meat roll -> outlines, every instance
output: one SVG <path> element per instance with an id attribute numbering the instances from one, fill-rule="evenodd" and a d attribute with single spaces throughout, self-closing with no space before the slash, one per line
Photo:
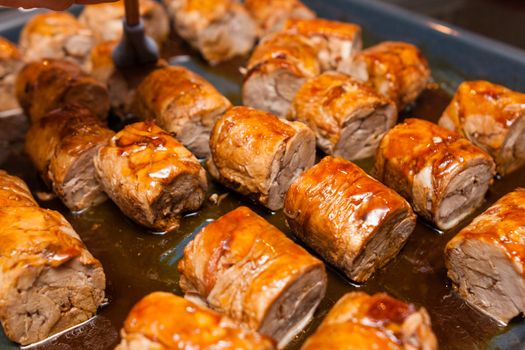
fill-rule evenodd
<path id="1" fill-rule="evenodd" d="M 480 206 L 495 174 L 495 165 L 489 155 L 479 148 L 457 134 L 427 121 L 419 119 L 406 119 L 404 123 L 398 125 L 385 134 L 379 145 L 373 172 L 376 178 L 402 195 L 410 201 L 415 211 L 426 219 L 431 221 L 439 228 L 445 230 L 452 228 Z"/>
<path id="2" fill-rule="evenodd" d="M 242 90 L 243 104 L 272 113 L 280 117 L 285 116 L 296 93 L 306 80 L 320 74 L 320 67 L 317 57 L 317 52 L 308 39 L 299 35 L 280 32 L 271 35 L 262 40 L 257 47 L 249 60 Z"/>
<path id="3" fill-rule="evenodd" d="M 239 193 L 251 196 L 263 205 L 272 210 L 282 209 L 285 194 L 291 182 L 304 170 L 312 166 L 315 160 L 315 139 L 311 130 L 300 122 L 289 122 L 278 118 L 268 113 L 245 107 L 234 107 L 224 114 L 216 123 L 212 131 L 210 138 L 211 157 L 207 161 L 208 170 L 215 179 Z"/>
<path id="4" fill-rule="evenodd" d="M 312 256 L 301 247 L 286 237 L 283 233 L 246 207 L 239 207 L 203 228 L 185 249 L 179 268 L 181 276 L 180 285 L 187 297 L 201 298 L 211 307 L 224 313 L 243 326 L 269 336 L 278 342 L 280 348 L 284 345 L 305 326 L 325 294 L 327 278 L 323 263 Z"/>
<path id="5" fill-rule="evenodd" d="M 157 125 L 171 133 L 192 152 L 198 157 L 209 157 L 209 140 L 211 130 L 215 122 L 225 111 L 231 107 L 231 103 L 213 87 L 210 83 L 200 76 L 181 66 L 171 66 L 151 72 L 139 86 L 135 97 L 133 111 L 135 115 L 145 119 L 154 119 Z"/>
<path id="6" fill-rule="evenodd" d="M 284 29 L 286 21 L 290 18 L 307 19 L 313 19 L 317 15 L 299 0 L 245 0 L 244 3 L 251 16 L 255 19 L 259 27 L 259 33 L 261 37 Z"/>
<path id="7" fill-rule="evenodd" d="M 291 19 L 287 21 L 285 28 L 287 32 L 302 35 L 306 37 L 313 43 L 317 50 L 319 62 L 323 71 L 337 69 L 341 62 L 349 60 L 355 54 L 361 50 L 362 46 L 361 31 L 361 27 L 356 24 L 325 20 L 326 19 Z"/>
<path id="8" fill-rule="evenodd" d="M 467 138 L 473 143 L 488 152 L 496 162 L 498 172 L 503 175 L 510 173 L 525 164 L 525 94 L 516 92 L 499 85 L 484 81 L 463 82 L 459 87 L 452 101 L 439 120 L 439 124 L 444 127 L 458 132 Z"/>
<path id="9" fill-rule="evenodd" d="M 395 192 L 369 176 L 355 164 L 345 160 L 328 156 L 319 163 L 302 174 L 290 187 L 286 195 L 284 210 L 288 225 L 297 236 L 326 260 L 342 270 L 351 279 L 358 282 L 365 282 L 377 269 L 382 267 L 398 254 L 415 227 L 416 217 L 407 201 Z"/>
<path id="10" fill-rule="evenodd" d="M 235 0 L 164 0 L 173 19 L 175 29 L 179 35 L 197 49 L 209 63 L 214 64 L 229 60 L 234 57 L 247 54 L 252 48 L 255 42 L 257 34 L 257 26 L 242 4 Z"/>
<path id="11" fill-rule="evenodd" d="M 87 108 L 101 119 L 106 119 L 109 111 L 109 101 L 108 92 L 103 84 L 81 70 L 79 66 L 71 62 L 63 60 L 46 59 L 41 61 L 29 63 L 19 72 L 16 82 L 16 92 L 19 103 L 30 118 L 32 122 L 36 122 L 51 111 L 61 106 L 68 104 L 78 105 Z"/>
<path id="12" fill-rule="evenodd" d="M 453 282 L 460 295 L 473 306 L 502 324 L 506 324 L 514 317 L 525 312 L 525 243 L 523 239 L 523 233 L 525 225 L 525 189 L 518 189 L 504 196 L 461 231 L 448 243 L 445 249 L 445 260 L 449 277 Z"/>
<path id="13" fill-rule="evenodd" d="M 115 350 L 154 349 L 225 349 L 248 350 L 271 350 L 275 349 L 271 340 L 254 332 L 240 328 L 227 318 L 213 311 L 170 293 L 155 292 L 148 295 L 138 302 L 129 313 L 121 332 L 122 340 Z"/>
<path id="14" fill-rule="evenodd" d="M 204 200 L 207 188 L 206 173 L 196 158 L 174 138 L 151 122 L 139 122 L 127 126 L 113 137 L 107 145 L 101 148 L 95 158 L 95 166 L 104 190 L 126 215 L 138 223 L 157 231 L 170 231 L 178 228 L 181 214 L 199 209 Z"/>
<path id="15" fill-rule="evenodd" d="M 367 49 L 358 54 L 351 60 L 341 61 L 339 68 L 340 71 L 351 75 L 360 80 L 367 81 L 378 92 L 388 97 L 396 102 L 399 110 L 403 109 L 416 100 L 419 95 L 426 87 L 431 77 L 428 62 L 421 52 L 416 46 L 402 42 L 384 42 Z"/>
<path id="16" fill-rule="evenodd" d="M 116 2 L 91 5 L 85 6 L 79 17 L 80 22 L 92 31 L 96 44 L 106 41 L 120 40 L 123 30 L 123 20 L 125 15 L 124 2 L 120 0 Z M 168 15 L 161 4 L 153 0 L 139 0 L 140 14 L 144 23 L 145 32 L 160 45 L 168 38 L 170 28 Z"/>
<path id="17" fill-rule="evenodd" d="M 19 43 L 27 62 L 50 58 L 65 58 L 78 64 L 85 69 L 90 69 L 87 64 L 90 52 L 94 44 L 94 39 L 91 30 L 84 26 L 73 16 L 66 12 L 48 12 L 35 15 L 30 19 L 22 30 Z"/>
<path id="18" fill-rule="evenodd" d="M 396 104 L 367 86 L 343 74 L 335 72 L 326 72 L 317 77 L 308 80 L 298 91 L 293 101 L 288 115 L 288 119 L 297 120 L 303 122 L 313 130 L 316 136 L 318 146 L 327 154 L 333 154 L 351 160 L 363 159 L 373 155 L 384 133 L 395 125 L 397 118 Z"/>
<path id="19" fill-rule="evenodd" d="M 305 343 L 300 350 L 331 350 L 335 349 L 344 350 L 358 349 L 433 350 L 438 350 L 437 340 L 432 330 L 430 318 L 424 307 L 417 309 L 414 305 L 405 303 L 382 293 L 371 296 L 361 292 L 352 292 L 345 295 L 335 304 L 317 330 Z"/>
<path id="20" fill-rule="evenodd" d="M 2 185 L 11 182 L 13 187 L 2 187 L 0 194 L 0 221 L 2 225 L 0 232 L 0 274 L 2 282 L 0 286 L 0 321 L 6 334 L 12 341 L 25 345 L 42 340 L 58 332 L 76 325 L 92 317 L 104 299 L 105 277 L 101 264 L 88 251 L 71 226 L 58 212 L 42 209 L 37 206 L 22 180 L 10 177 L 4 172 L 0 172 L 0 181 Z"/>
<path id="21" fill-rule="evenodd" d="M 68 208 L 74 211 L 79 211 L 101 203 L 107 198 L 102 189 L 97 178 L 93 160 L 94 156 L 101 147 L 105 145 L 114 133 L 103 125 L 101 121 L 86 108 L 69 105 L 53 111 L 46 116 L 33 124 L 27 135 L 26 142 L 26 150 L 38 170 L 46 182 L 50 184 L 55 192 Z"/>

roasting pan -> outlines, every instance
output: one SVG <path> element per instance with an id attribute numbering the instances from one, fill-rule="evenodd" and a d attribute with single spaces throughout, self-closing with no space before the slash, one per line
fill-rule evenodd
<path id="1" fill-rule="evenodd" d="M 42 206 L 61 211 L 72 224 L 94 256 L 101 260 L 106 272 L 108 303 L 99 311 L 98 315 L 82 325 L 31 348 L 60 350 L 79 349 L 99 350 L 112 348 L 119 342 L 119 330 L 129 310 L 140 298 L 153 291 L 162 290 L 182 294 L 178 284 L 179 277 L 176 266 L 185 246 L 202 226 L 242 204 L 250 207 L 293 238 L 286 226 L 281 212 L 273 213 L 256 205 L 210 181 L 209 193 L 226 194 L 218 206 L 206 201 L 203 209 L 184 218 L 179 232 L 156 236 L 130 221 L 110 201 L 79 214 L 72 214 L 57 200 L 41 202 Z M 460 81 L 467 79 L 487 79 L 525 92 L 525 52 L 430 19 L 382 3 L 369 0 L 305 0 L 306 4 L 313 8 L 321 17 L 355 22 L 363 26 L 365 47 L 381 40 L 404 40 L 418 45 L 430 60 L 434 79 L 440 86 L 426 90 L 412 109 L 401 113 L 401 118 L 412 116 L 436 121 L 447 104 Z M 446 243 L 458 230 L 472 219 L 473 215 L 455 230 L 441 233 L 420 219 L 415 231 L 398 257 L 362 286 L 354 284 L 328 265 L 329 279 L 328 292 L 312 322 L 286 349 L 293 350 L 298 349 L 307 336 L 312 333 L 331 307 L 344 293 L 354 290 L 362 290 L 371 293 L 383 291 L 403 300 L 426 307 L 431 316 L 433 327 L 442 349 L 525 349 L 525 320 L 516 320 L 506 328 L 502 328 L 466 304 L 453 292 L 444 267 L 443 250 Z M 211 68 L 176 37 L 168 45 L 165 56 L 173 63 L 182 64 L 202 74 L 235 104 L 240 104 L 240 85 L 242 78 L 238 68 L 245 62 L 241 59 Z M 47 191 L 27 157 L 14 154 L 1 167 L 26 180 L 33 192 Z M 485 206 L 474 214 L 477 215 L 502 196 L 517 187 L 525 186 L 525 168 L 495 182 L 488 194 Z M 0 14 L 0 34 L 16 42 L 21 27 L 34 12 L 24 13 L 20 16 L 8 11 Z M 16 345 L 10 343 L 0 330 L 0 350 L 17 349 Z M 370 159 L 357 163 L 368 171 L 373 163 Z"/>

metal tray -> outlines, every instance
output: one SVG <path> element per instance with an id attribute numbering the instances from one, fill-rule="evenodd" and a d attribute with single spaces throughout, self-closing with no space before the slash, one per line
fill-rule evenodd
<path id="1" fill-rule="evenodd" d="M 108 304 L 102 308 L 97 316 L 79 327 L 32 347 L 40 349 L 111 349 L 119 342 L 119 330 L 130 308 L 147 293 L 158 290 L 170 291 L 179 294 L 177 264 L 185 246 L 203 224 L 220 216 L 242 204 L 247 205 L 292 237 L 281 212 L 273 213 L 249 202 L 237 194 L 229 193 L 219 206 L 207 202 L 200 211 L 185 216 L 179 232 L 163 235 L 154 235 L 128 220 L 111 201 L 79 214 L 71 214 L 59 201 L 41 202 L 42 206 L 58 210 L 70 221 L 92 253 L 101 260 L 106 272 Z M 381 40 L 404 40 L 418 45 L 430 60 L 434 78 L 441 87 L 426 90 L 412 109 L 401 113 L 401 118 L 412 116 L 436 121 L 449 101 L 451 94 L 460 81 L 467 79 L 486 79 L 506 85 L 514 89 L 525 91 L 525 53 L 519 50 L 383 3 L 367 0 L 306 0 L 307 5 L 311 6 L 321 17 L 355 22 L 363 25 L 365 47 Z M 438 336 L 441 349 L 525 349 L 525 321 L 515 320 L 508 328 L 502 328 L 466 304 L 453 292 L 444 267 L 443 250 L 446 242 L 475 215 L 457 229 L 444 233 L 438 232 L 421 220 L 406 246 L 395 260 L 382 269 L 364 285 L 355 285 L 330 266 L 328 292 L 313 320 L 299 336 L 288 346 L 287 350 L 299 349 L 301 344 L 315 329 L 335 302 L 345 293 L 354 290 L 362 290 L 371 293 L 385 291 L 400 299 L 426 307 L 431 316 L 434 330 Z M 241 59 L 211 68 L 180 40 L 174 37 L 166 49 L 167 57 L 202 74 L 236 104 L 240 103 L 240 85 L 242 78 L 238 70 L 245 60 Z M 32 191 L 47 191 L 27 157 L 20 155 L 11 157 L 2 167 L 27 181 Z M 503 195 L 519 186 L 525 186 L 525 169 L 495 182 L 489 191 L 485 205 L 475 216 Z M 2 13 L 0 17 L 0 34 L 16 41 L 21 27 L 34 12 L 18 16 Z M 16 345 L 9 342 L 0 331 L 0 349 L 17 349 Z M 210 181 L 210 193 L 228 193 L 226 189 Z M 367 171 L 371 168 L 372 160 L 357 163 Z"/>

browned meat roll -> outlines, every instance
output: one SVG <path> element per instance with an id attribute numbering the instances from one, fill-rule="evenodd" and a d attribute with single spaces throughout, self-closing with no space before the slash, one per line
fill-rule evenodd
<path id="1" fill-rule="evenodd" d="M 92 317 L 104 299 L 105 277 L 101 263 L 90 254 L 69 223 L 57 212 L 39 208 L 22 180 L 9 176 L 4 172 L 0 172 L 0 182 L 3 186 L 0 192 L 0 221 L 2 225 L 0 232 L 0 267 L 1 274 L 0 295 L 0 321 L 5 333 L 12 341 L 25 345 L 42 340 L 58 332 L 76 325 Z"/>
<path id="2" fill-rule="evenodd" d="M 319 163 L 302 174 L 290 187 L 286 195 L 284 210 L 288 225 L 299 238 L 329 262 L 344 271 L 349 278 L 358 282 L 364 282 L 378 269 L 385 265 L 398 254 L 415 227 L 416 217 L 407 201 L 395 192 L 374 179 L 353 163 L 342 159 L 328 156 Z"/>
<path id="3" fill-rule="evenodd" d="M 155 292 L 148 295 L 138 302 L 129 313 L 121 332 L 122 340 L 115 350 L 159 349 L 225 349 L 248 350 L 271 350 L 275 349 L 271 340 L 252 331 L 242 329 L 226 317 L 206 308 L 202 307 L 174 294 L 161 292 Z"/>
<path id="4" fill-rule="evenodd" d="M 316 133 L 317 144 L 326 154 L 333 154 L 351 160 L 363 159 L 373 155 L 384 133 L 395 125 L 397 118 L 397 112 L 396 105 L 390 100 L 377 93 L 372 89 L 348 76 L 337 72 L 327 72 L 309 80 L 298 90 L 288 114 L 288 119 L 302 121 Z"/>
<path id="5" fill-rule="evenodd" d="M 311 130 L 300 122 L 289 122 L 278 118 L 268 113 L 245 107 L 234 107 L 227 112 L 216 122 L 210 137 L 211 156 L 207 162 L 208 169 L 213 177 L 228 187 L 242 194 L 250 196 L 273 211 L 282 208 L 285 195 L 290 183 L 304 170 L 312 166 L 315 160 L 315 139 Z"/>
<path id="6" fill-rule="evenodd" d="M 482 203 L 495 173 L 495 165 L 489 155 L 479 148 L 457 134 L 427 121 L 419 119 L 408 119 L 386 133 L 380 143 L 375 161 L 374 176 L 409 200 L 415 211 L 426 219 L 431 221 L 439 228 L 445 230 L 452 228 L 477 209 Z"/>
<path id="7" fill-rule="evenodd" d="M 523 232 L 525 225 L 525 189 L 518 189 L 504 196 L 461 231 L 448 243 L 445 249 L 445 260 L 449 276 L 461 296 L 473 306 L 502 324 L 506 324 L 514 317 L 525 312 L 525 243 L 523 239 Z"/>
<path id="8" fill-rule="evenodd" d="M 139 122 L 127 126 L 113 137 L 107 145 L 101 148 L 95 158 L 95 166 L 104 190 L 126 215 L 138 223 L 157 231 L 170 231 L 178 228 L 181 214 L 199 209 L 204 200 L 207 188 L 206 173 L 196 158 L 174 138 L 151 122 Z"/>
<path id="9" fill-rule="evenodd" d="M 513 172 L 525 163 L 525 94 L 513 91 L 502 86 L 485 81 L 463 82 L 459 87 L 452 101 L 439 120 L 439 124 L 444 127 L 458 132 L 467 138 L 473 143 L 488 152 L 496 162 L 498 172 L 503 175 Z"/>
<path id="10" fill-rule="evenodd" d="M 337 69 L 340 64 L 344 61 L 350 60 L 352 56 L 361 50 L 362 46 L 361 31 L 361 27 L 355 24 L 333 21 L 322 19 L 291 19 L 286 22 L 285 28 L 287 32 L 302 35 L 306 37 L 313 43 L 316 48 L 322 71 Z"/>
<path id="11" fill-rule="evenodd" d="M 20 41 L 20 46 L 27 62 L 51 58 L 59 59 L 64 58 L 72 61 L 78 64 L 85 69 L 89 69 L 88 62 L 89 55 L 94 43 L 94 39 L 91 30 L 86 27 L 82 24 L 73 16 L 66 12 L 49 12 L 34 15 L 27 23 L 21 32 Z"/>
<path id="12" fill-rule="evenodd" d="M 224 313 L 243 326 L 269 336 L 278 342 L 281 347 L 285 344 L 306 325 L 325 293 L 327 278 L 323 263 L 312 256 L 301 247 L 286 237 L 283 233 L 246 207 L 239 207 L 203 228 L 185 249 L 183 258 L 179 264 L 179 270 L 181 275 L 180 284 L 187 297 L 200 298 L 213 308 Z"/>
<path id="13" fill-rule="evenodd" d="M 421 350 L 438 350 L 437 339 L 432 331 L 430 318 L 426 310 L 422 307 L 418 309 L 412 304 L 407 304 L 383 293 L 379 293 L 371 296 L 361 292 L 352 292 L 345 295 L 335 304 L 317 330 L 305 343 L 300 350 L 331 350 L 335 349 L 344 350 L 362 349 Z"/>
<path id="14" fill-rule="evenodd" d="M 74 211 L 79 211 L 101 203 L 107 199 L 100 185 L 96 175 L 93 159 L 98 150 L 107 143 L 114 133 L 103 125 L 101 121 L 86 108 L 68 105 L 53 111 L 33 124 L 26 137 L 26 150 L 38 170 L 46 182 L 50 184 L 55 192 L 68 208 Z"/>
<path id="15" fill-rule="evenodd" d="M 45 60 L 29 63 L 19 72 L 16 82 L 16 92 L 19 103 L 30 118 L 32 122 L 36 122 L 52 110 L 67 104 L 74 104 L 87 108 L 101 119 L 106 119 L 109 111 L 109 101 L 108 92 L 103 84 L 81 70 L 79 66 L 71 62 L 63 60 Z"/>
<path id="16" fill-rule="evenodd" d="M 192 152 L 198 157 L 209 157 L 209 140 L 211 130 L 215 122 L 225 111 L 231 107 L 231 103 L 213 87 L 210 83 L 200 76 L 181 66 L 171 66 L 151 72 L 139 86 L 133 104 L 133 111 L 135 115 L 145 119 L 154 119 L 157 125 L 171 133 Z"/>
<path id="17" fill-rule="evenodd" d="M 351 60 L 342 61 L 339 70 L 343 72 L 351 75 L 360 80 L 366 81 L 378 92 L 388 97 L 396 102 L 399 110 L 403 109 L 416 100 L 419 95 L 426 87 L 431 77 L 430 69 L 427 60 L 416 46 L 402 42 L 384 42 L 360 52 Z"/>
<path id="18" fill-rule="evenodd" d="M 316 17 L 316 14 L 306 6 L 300 0 L 245 0 L 244 3 L 251 16 L 255 19 L 259 27 L 259 33 L 261 37 L 274 32 L 281 31 L 285 26 L 285 22 L 290 18 L 294 18 L 311 19 Z"/>
<path id="19" fill-rule="evenodd" d="M 246 55 L 252 48 L 256 40 L 257 28 L 255 23 L 242 4 L 235 0 L 164 0 L 173 19 L 175 29 L 179 35 L 197 49 L 209 63 L 216 64 L 230 59 L 236 56 Z"/>
<path id="20" fill-rule="evenodd" d="M 320 67 L 315 49 L 305 37 L 298 35 L 281 32 L 270 35 L 264 38 L 254 51 L 248 63 L 242 89 L 243 101 L 244 105 L 270 112 L 280 117 L 285 116 L 296 93 L 306 80 L 320 74 Z"/>

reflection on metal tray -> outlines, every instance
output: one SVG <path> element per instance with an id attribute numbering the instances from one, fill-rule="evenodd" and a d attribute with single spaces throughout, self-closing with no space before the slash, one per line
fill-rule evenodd
<path id="1" fill-rule="evenodd" d="M 199 212 L 187 216 L 183 221 L 179 232 L 160 236 L 151 234 L 125 217 L 114 204 L 108 202 L 77 215 L 72 214 L 56 200 L 40 204 L 61 211 L 73 225 L 93 254 L 103 263 L 108 280 L 107 292 L 110 301 L 94 319 L 35 348 L 42 349 L 111 349 L 118 343 L 118 333 L 126 315 L 135 302 L 148 293 L 157 290 L 172 291 L 179 294 L 177 263 L 184 247 L 203 224 L 228 212 L 241 204 L 248 205 L 286 233 L 290 235 L 281 213 L 273 213 L 247 202 L 239 196 L 230 192 L 218 206 L 207 202 Z M 518 90 L 525 90 L 525 53 L 518 50 L 398 9 L 392 6 L 365 0 L 305 0 L 321 17 L 357 22 L 364 27 L 364 43 L 368 46 L 380 40 L 405 40 L 419 45 L 430 59 L 434 77 L 443 89 L 433 89 L 425 91 L 412 110 L 402 113 L 402 117 L 415 116 L 435 121 L 450 100 L 450 94 L 461 80 L 483 78 L 504 84 Z M 467 305 L 452 291 L 446 276 L 442 252 L 445 244 L 458 230 L 440 234 L 421 221 L 399 256 L 364 285 L 354 285 L 329 266 L 329 290 L 312 322 L 286 349 L 298 349 L 306 337 L 316 328 L 333 304 L 346 292 L 358 289 L 372 293 L 382 291 L 404 300 L 426 307 L 432 317 L 433 327 L 439 339 L 441 349 L 468 349 L 493 348 L 520 349 L 525 338 L 525 322 L 517 320 L 504 330 Z M 171 62 L 182 64 L 202 74 L 235 103 L 240 103 L 240 85 L 242 78 L 238 68 L 244 63 L 241 59 L 211 68 L 175 37 L 166 50 Z M 11 157 L 3 167 L 26 180 L 33 191 L 47 191 L 27 157 Z M 524 170 L 496 182 L 490 190 L 484 207 L 477 214 L 504 194 L 519 186 L 525 186 Z M 22 17 L 14 16 L 4 17 L 0 16 L 0 34 L 16 40 L 21 27 L 32 13 L 23 13 Z M 0 349 L 17 348 L 0 333 Z M 227 194 L 226 188 L 212 183 L 209 193 Z M 371 166 L 371 160 L 357 163 L 368 171 Z"/>

